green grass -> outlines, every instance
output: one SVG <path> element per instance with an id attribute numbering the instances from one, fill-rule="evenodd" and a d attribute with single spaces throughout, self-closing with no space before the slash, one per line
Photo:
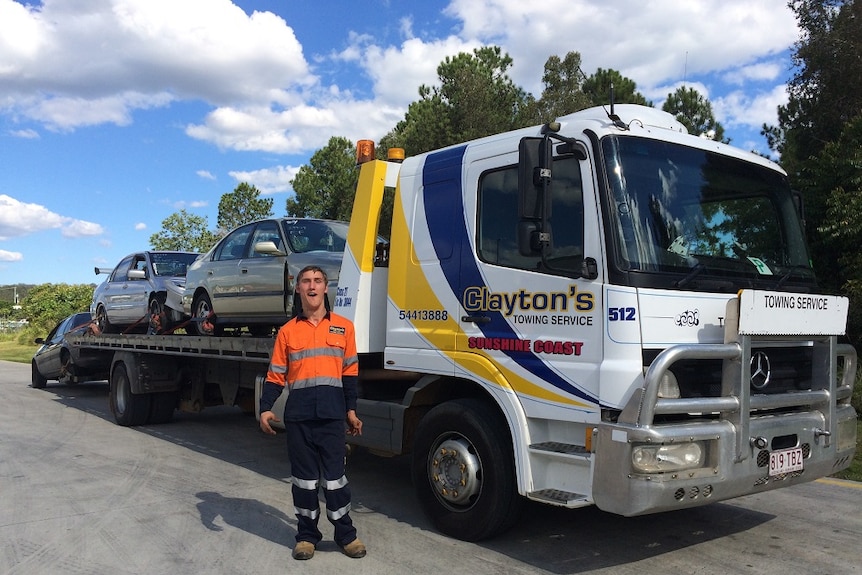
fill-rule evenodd
<path id="1" fill-rule="evenodd" d="M 837 478 L 862 482 L 862 420 L 857 419 L 857 447 L 853 461 L 848 468 L 834 475 Z"/>
<path id="2" fill-rule="evenodd" d="M 0 334 L 0 360 L 13 361 L 13 362 L 30 363 L 31 358 L 39 347 L 32 341 L 36 336 L 31 337 L 17 333 L 12 334 Z"/>

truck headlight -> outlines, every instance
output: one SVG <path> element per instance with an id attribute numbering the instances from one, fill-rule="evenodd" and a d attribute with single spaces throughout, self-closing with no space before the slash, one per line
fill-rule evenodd
<path id="1" fill-rule="evenodd" d="M 635 470 L 640 473 L 659 473 L 680 471 L 702 467 L 704 459 L 704 450 L 700 441 L 682 444 L 664 445 L 634 445 L 632 451 L 632 464 Z"/>
<path id="2" fill-rule="evenodd" d="M 659 398 L 672 399 L 677 399 L 681 397 L 679 386 L 677 379 L 673 373 L 667 370 L 662 377 L 659 385 L 658 396 Z"/>

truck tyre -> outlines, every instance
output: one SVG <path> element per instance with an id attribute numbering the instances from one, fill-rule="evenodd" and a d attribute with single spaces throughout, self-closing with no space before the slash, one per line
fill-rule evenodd
<path id="1" fill-rule="evenodd" d="M 157 424 L 168 423 L 172 420 L 177 404 L 177 393 L 173 391 L 161 392 L 151 394 L 151 402 L 150 411 L 147 423 L 152 424 Z"/>
<path id="2" fill-rule="evenodd" d="M 47 378 L 42 375 L 37 366 L 35 360 L 31 360 L 31 365 L 32 370 L 31 377 L 31 387 L 35 389 L 42 389 L 46 387 L 47 383 Z"/>
<path id="3" fill-rule="evenodd" d="M 447 535 L 466 541 L 478 541 L 506 531 L 517 519 L 524 501 L 517 493 L 510 433 L 501 414 L 486 403 L 475 399 L 462 399 L 447 402 L 433 408 L 420 422 L 414 443 L 412 469 L 414 488 L 424 511 L 438 530 Z"/>
<path id="4" fill-rule="evenodd" d="M 131 383 L 128 376 L 127 369 L 123 362 L 116 363 L 112 372 L 110 382 L 109 399 L 110 407 L 115 419 L 116 423 L 122 426 L 135 426 L 145 424 L 149 418 L 151 398 L 149 394 L 133 394 L 131 390 Z"/>

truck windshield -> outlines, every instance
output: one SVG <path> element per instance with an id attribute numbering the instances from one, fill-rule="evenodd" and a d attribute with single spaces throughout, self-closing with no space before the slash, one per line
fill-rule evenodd
<path id="1" fill-rule="evenodd" d="M 783 174 L 760 165 L 711 152 L 670 143 L 633 137 L 615 136 L 602 139 L 602 150 L 608 181 L 610 215 L 615 228 L 612 232 L 615 270 L 627 276 L 630 284 L 648 287 L 666 287 L 670 285 L 685 289 L 719 289 L 726 291 L 749 287 L 778 289 L 787 284 L 814 287 L 814 278 L 791 191 Z"/>

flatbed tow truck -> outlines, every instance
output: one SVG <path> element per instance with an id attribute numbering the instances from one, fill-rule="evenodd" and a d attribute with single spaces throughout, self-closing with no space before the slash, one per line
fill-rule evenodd
<path id="1" fill-rule="evenodd" d="M 648 107 L 622 105 L 581 111 L 548 123 L 394 161 L 374 160 L 371 142 L 358 143 L 360 174 L 333 310 L 355 322 L 360 362 L 359 413 L 364 435 L 347 440 L 382 455 L 411 455 L 416 496 L 436 528 L 466 541 L 487 538 L 511 526 L 524 499 L 570 508 L 592 505 L 626 516 L 686 508 L 814 480 L 849 467 L 856 448 L 856 412 L 850 404 L 857 364 L 855 348 L 838 342 L 846 327 L 848 298 L 820 293 L 808 259 L 796 200 L 780 167 L 763 158 L 686 132 L 673 116 Z M 272 338 L 104 335 L 75 337 L 74 344 L 102 350 L 110 366 L 110 403 L 117 424 L 137 425 L 168 420 L 176 408 L 195 412 L 209 405 L 234 405 L 253 413 L 273 345 Z M 384 191 L 395 189 L 390 244 L 383 249 L 376 243 Z"/>

